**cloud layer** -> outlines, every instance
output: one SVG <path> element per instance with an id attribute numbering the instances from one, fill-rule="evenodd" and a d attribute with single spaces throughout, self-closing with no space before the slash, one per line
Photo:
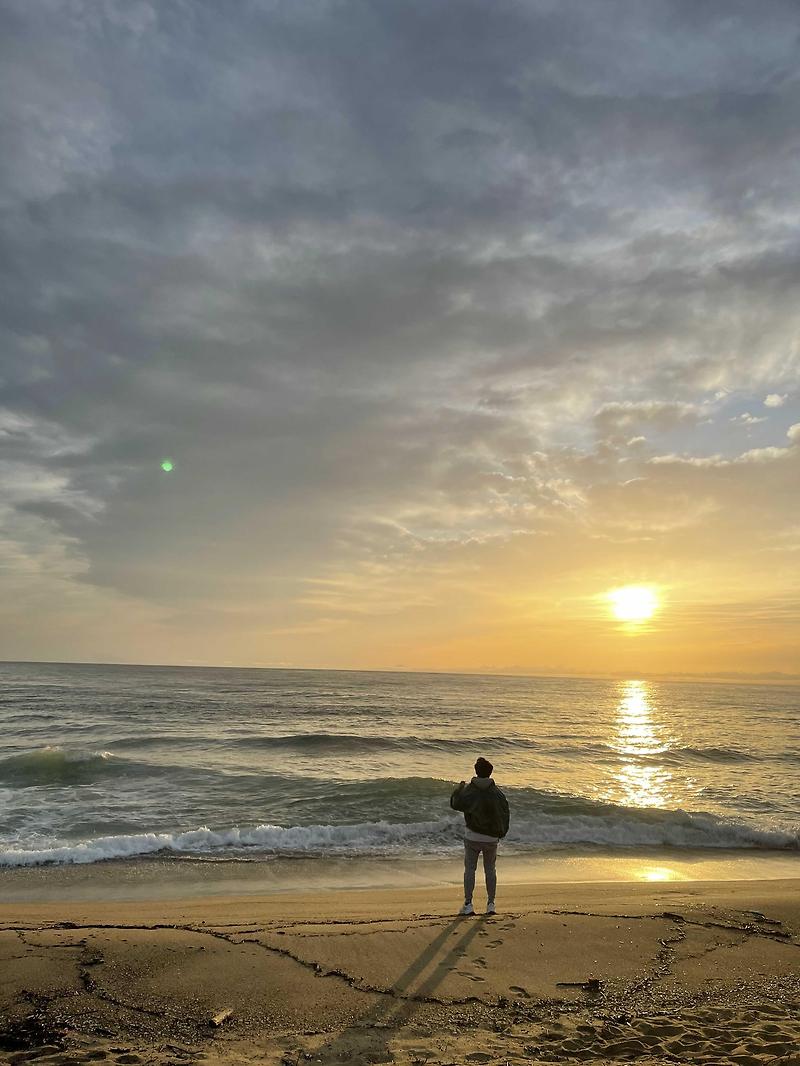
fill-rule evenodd
<path id="1" fill-rule="evenodd" d="M 0 300 L 0 636 L 5 657 L 509 669 L 793 669 L 798 636 L 798 275 L 798 16 L 795 3 L 661 2 L 518 0 L 293 3 L 115 0 L 5 0 L 0 6 Z M 593 597 L 626 580 L 660 583 L 671 601 L 660 630 L 633 644 L 600 619 Z"/>

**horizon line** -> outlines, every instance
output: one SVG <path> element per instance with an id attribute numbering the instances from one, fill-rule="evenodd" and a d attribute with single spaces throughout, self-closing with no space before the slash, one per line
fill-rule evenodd
<path id="1" fill-rule="evenodd" d="M 369 668 L 353 667 L 301 666 L 287 664 L 260 664 L 250 665 L 195 663 L 152 663 L 104 661 L 31 659 L 0 659 L 0 665 L 37 665 L 113 667 L 155 669 L 249 670 L 295 672 L 323 672 L 397 674 L 409 674 L 437 676 L 543 678 L 577 680 L 693 680 L 709 682 L 744 683 L 751 682 L 800 684 L 800 674 L 775 671 L 755 673 L 718 671 L 705 673 L 683 672 L 628 671 L 576 673 L 541 670 L 448 670 L 416 669 L 402 666 Z"/>

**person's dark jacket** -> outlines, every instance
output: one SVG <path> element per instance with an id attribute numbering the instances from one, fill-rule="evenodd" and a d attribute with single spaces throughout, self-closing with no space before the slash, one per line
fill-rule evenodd
<path id="1" fill-rule="evenodd" d="M 505 837 L 509 828 L 509 805 L 504 795 L 491 778 L 475 778 L 468 784 L 460 783 L 452 793 L 450 800 L 451 809 L 463 811 L 467 828 L 477 833 L 500 838 Z"/>

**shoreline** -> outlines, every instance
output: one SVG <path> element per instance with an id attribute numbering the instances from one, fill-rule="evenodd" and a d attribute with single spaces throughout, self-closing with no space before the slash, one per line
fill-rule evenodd
<path id="1" fill-rule="evenodd" d="M 311 888 L 321 892 L 350 892 L 368 888 L 377 891 L 396 888 L 446 888 L 458 895 L 463 874 L 461 853 L 447 857 L 409 856 L 260 856 L 256 858 L 187 855 L 153 855 L 80 864 L 0 867 L 0 905 L 21 901 L 159 900 L 216 896 L 292 894 Z M 765 881 L 800 879 L 800 855 L 788 852 L 661 848 L 644 851 L 554 851 L 530 853 L 500 852 L 498 863 L 501 892 L 504 886 L 543 885 Z"/>
<path id="2" fill-rule="evenodd" d="M 572 883 L 501 883 L 498 916 L 455 917 L 459 899 L 452 886 L 334 889 L 140 899 L 19 900 L 0 903 L 0 1056 L 16 1066 L 29 1060 L 55 1066 L 105 1060 L 112 1066 L 151 1062 L 163 1066 L 194 1062 L 236 1064 L 254 1060 L 293 1066 L 302 1062 L 450 1066 L 466 1062 L 496 1066 L 527 1061 L 615 1063 L 637 1059 L 643 1066 L 668 1061 L 725 1064 L 795 1063 L 800 1037 L 800 878 L 770 880 Z M 210 1020 L 230 1011 L 217 1027 Z"/>

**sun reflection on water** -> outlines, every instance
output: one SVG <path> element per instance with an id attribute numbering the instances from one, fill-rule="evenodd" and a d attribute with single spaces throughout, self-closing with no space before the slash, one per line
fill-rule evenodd
<path id="1" fill-rule="evenodd" d="M 669 750 L 669 745 L 653 718 L 651 697 L 647 683 L 642 681 L 623 682 L 615 722 L 615 731 L 611 739 L 611 746 L 621 757 L 622 765 L 615 773 L 623 802 L 628 806 L 643 807 L 665 807 L 672 774 L 654 760 L 656 756 Z"/>

